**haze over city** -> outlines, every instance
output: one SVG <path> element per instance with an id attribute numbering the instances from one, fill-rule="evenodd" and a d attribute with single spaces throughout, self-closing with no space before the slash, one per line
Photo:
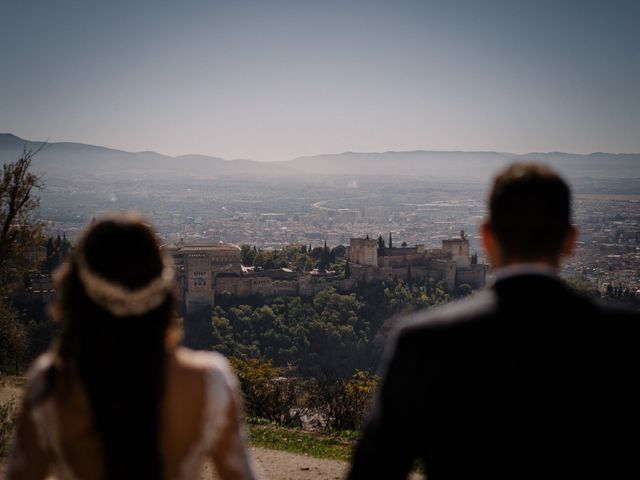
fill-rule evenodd
<path id="1" fill-rule="evenodd" d="M 0 80 L 0 131 L 35 140 L 72 141 L 132 151 L 150 150 L 171 155 L 198 153 L 231 159 L 290 160 L 298 156 L 350 151 L 381 152 L 392 150 L 476 150 L 521 153 L 542 151 L 640 153 L 640 94 L 639 3 L 631 1 L 587 2 L 507 1 L 459 2 L 432 1 L 364 2 L 246 2 L 196 1 L 185 3 L 149 1 L 78 2 L 74 1 L 40 2 L 3 0 L 0 21 L 2 76 Z"/>

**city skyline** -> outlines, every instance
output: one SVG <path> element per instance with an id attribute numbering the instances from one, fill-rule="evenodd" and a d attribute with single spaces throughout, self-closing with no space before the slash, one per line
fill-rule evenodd
<path id="1" fill-rule="evenodd" d="M 173 156 L 193 153 L 223 157 L 278 161 L 309 155 L 350 151 L 373 152 L 422 150 L 511 152 L 640 153 L 640 95 L 639 4 L 628 1 L 600 2 L 437 2 L 190 2 L 188 6 L 166 2 L 111 2 L 101 5 L 70 1 L 53 2 L 22 2 L 4 1 L 0 29 L 0 59 L 5 67 L 0 84 L 0 130 L 28 139 L 86 143 L 130 151 L 150 150 Z"/>

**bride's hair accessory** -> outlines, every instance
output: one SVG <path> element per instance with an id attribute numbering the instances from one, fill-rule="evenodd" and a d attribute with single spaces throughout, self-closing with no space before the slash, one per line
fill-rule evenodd
<path id="1" fill-rule="evenodd" d="M 173 268 L 164 263 L 164 267 L 158 276 L 150 280 L 147 284 L 137 288 L 131 289 L 117 282 L 105 278 L 92 270 L 82 255 L 78 255 L 77 268 L 79 278 L 89 298 L 95 303 L 117 317 L 140 316 L 160 306 L 174 286 L 173 280 L 174 274 Z"/>

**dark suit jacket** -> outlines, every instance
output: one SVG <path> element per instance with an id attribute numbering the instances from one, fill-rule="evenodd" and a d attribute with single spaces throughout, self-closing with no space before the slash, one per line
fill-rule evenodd
<path id="1" fill-rule="evenodd" d="M 435 311 L 415 314 L 399 331 L 386 359 L 386 371 L 371 414 L 356 449 L 349 478 L 405 478 L 415 459 L 423 459 L 428 480 L 462 478 L 492 479 L 547 478 L 639 478 L 638 370 L 638 332 L 640 325 L 637 315 L 606 311 L 577 295 L 552 277 L 540 275 L 521 275 L 502 280 L 468 300 L 452 304 Z"/>

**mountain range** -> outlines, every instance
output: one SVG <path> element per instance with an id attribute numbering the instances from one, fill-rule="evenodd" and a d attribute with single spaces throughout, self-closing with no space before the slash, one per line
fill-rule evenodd
<path id="1" fill-rule="evenodd" d="M 559 152 L 518 154 L 498 152 L 426 151 L 410 151 L 371 153 L 350 152 L 300 157 L 289 161 L 275 162 L 263 162 L 251 160 L 227 160 L 217 157 L 198 155 L 169 156 L 153 152 L 131 152 L 86 144 L 64 142 L 60 143 L 46 143 L 33 159 L 33 170 L 47 177 L 75 178 L 105 176 L 111 178 L 128 177 L 165 179 L 163 178 L 293 178 L 297 176 L 341 175 L 351 177 L 365 176 L 414 177 L 467 181 L 485 181 L 499 168 L 513 161 L 538 161 L 552 166 L 570 178 L 640 178 L 640 154 L 614 154 L 608 153 L 576 154 Z M 0 134 L 0 163 L 15 161 L 25 149 L 37 150 L 46 142 L 25 140 L 12 134 Z"/>

